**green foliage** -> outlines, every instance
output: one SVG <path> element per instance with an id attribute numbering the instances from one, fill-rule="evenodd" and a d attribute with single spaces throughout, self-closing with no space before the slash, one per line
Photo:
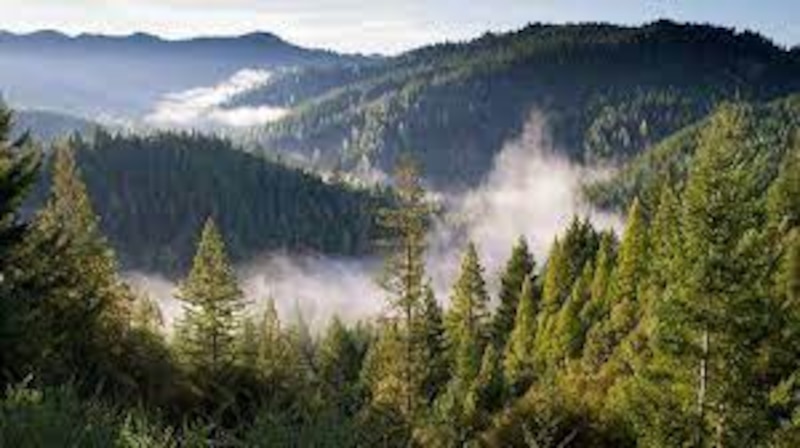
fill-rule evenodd
<path id="1" fill-rule="evenodd" d="M 748 146 L 757 147 L 758 156 L 748 162 L 749 169 L 760 174 L 759 184 L 765 188 L 778 174 L 784 158 L 786 164 L 791 163 L 791 156 L 787 154 L 797 150 L 797 130 L 800 125 L 800 95 L 795 94 L 769 103 L 747 103 L 723 104 L 708 117 L 681 130 L 632 160 L 611 178 L 590 184 L 586 189 L 587 196 L 596 204 L 602 207 L 619 210 L 625 210 L 636 196 L 643 200 L 646 191 L 659 191 L 661 183 L 667 183 L 675 192 L 683 189 L 704 131 L 733 110 L 743 111 L 743 115 L 736 125 L 741 127 L 741 135 Z M 655 204 L 644 203 L 645 209 L 652 210 Z"/>
<path id="2" fill-rule="evenodd" d="M 222 239 L 212 220 L 209 219 L 203 229 L 192 268 L 186 280 L 181 284 L 179 294 L 185 305 L 184 309 L 185 317 L 179 328 L 179 341 L 185 361 L 195 369 L 207 369 L 213 377 L 233 364 L 235 353 L 235 336 L 238 326 L 238 317 L 244 306 L 243 295 L 238 285 L 233 269 L 228 260 Z"/>
<path id="3" fill-rule="evenodd" d="M 571 158 L 584 161 L 625 160 L 697 120 L 725 99 L 769 100 L 797 91 L 799 70 L 796 55 L 755 34 L 705 25 L 681 24 L 662 20 L 636 28 L 599 24 L 552 25 L 532 24 L 516 32 L 486 35 L 469 42 L 427 47 L 365 67 L 344 67 L 298 74 L 290 73 L 253 94 L 252 105 L 267 99 L 294 106 L 288 117 L 268 125 L 256 139 L 263 147 L 299 151 L 310 156 L 320 154 L 325 164 L 353 168 L 366 158 L 381 168 L 391 167 L 399 154 L 412 147 L 427 168 L 428 175 L 437 185 L 476 184 L 491 165 L 492 158 L 507 140 L 519 134 L 530 110 L 543 110 L 553 132 L 555 147 L 567 149 Z M 288 83 L 299 92 L 300 102 L 281 101 Z"/>
<path id="4" fill-rule="evenodd" d="M 536 331 L 536 317 L 538 313 L 538 301 L 535 295 L 532 278 L 528 275 L 524 281 L 520 292 L 513 329 L 506 346 L 503 362 L 504 377 L 512 392 L 516 395 L 525 390 L 531 383 L 535 376 L 534 354 Z"/>
<path id="5" fill-rule="evenodd" d="M 797 224 L 797 127 L 777 124 L 793 100 L 766 106 L 728 105 L 679 137 L 686 176 L 660 175 L 632 200 L 620 242 L 612 231 L 597 231 L 588 220 L 575 218 L 554 243 L 543 272 L 537 271 L 523 240 L 518 243 L 499 279 L 498 308 L 491 311 L 489 285 L 474 244 L 468 244 L 448 305 L 437 303 L 425 265 L 426 237 L 432 213 L 418 172 L 405 162 L 397 172 L 392 207 L 380 213 L 387 259 L 381 282 L 389 312 L 365 324 L 349 325 L 335 318 L 326 328 L 308 328 L 300 315 L 293 326 L 282 326 L 273 300 L 262 309 L 247 309 L 219 231 L 209 219 L 202 233 L 192 267 L 179 291 L 188 312 L 167 339 L 157 304 L 147 297 L 134 295 L 120 279 L 113 253 L 104 239 L 72 152 L 65 147 L 54 152 L 51 196 L 28 228 L 18 218 L 21 199 L 34 171 L 15 179 L 14 166 L 35 170 L 34 160 L 0 147 L 0 193 L 13 204 L 0 210 L 2 322 L 3 373 L 14 383 L 0 403 L 0 445 L 141 446 L 616 446 L 794 446 L 800 438 L 800 228 Z"/>
<path id="6" fill-rule="evenodd" d="M 315 175 L 252 155 L 240 150 L 227 140 L 196 134 L 159 133 L 147 136 L 114 134 L 98 131 L 91 139 L 73 138 L 76 159 L 96 210 L 101 218 L 99 225 L 118 253 L 123 269 L 160 273 L 176 279 L 188 270 L 192 262 L 196 233 L 208 216 L 214 216 L 221 231 L 225 234 L 231 259 L 237 263 L 272 250 L 310 251 L 336 255 L 359 255 L 372 252 L 377 235 L 376 210 L 387 202 L 383 194 L 323 180 Z M 337 221 L 337 226 L 325 225 Z"/>
<path id="7" fill-rule="evenodd" d="M 424 257 L 428 224 L 432 210 L 428 202 L 415 162 L 407 157 L 398 164 L 394 178 L 397 203 L 395 207 L 382 210 L 379 217 L 381 227 L 389 237 L 385 242 L 387 254 L 379 285 L 386 291 L 393 322 L 391 331 L 385 333 L 382 341 L 393 353 L 374 353 L 373 361 L 387 365 L 373 367 L 372 375 L 386 375 L 383 379 L 374 376 L 372 384 L 380 390 L 373 390 L 374 399 L 388 394 L 380 389 L 389 388 L 395 396 L 395 403 L 406 416 L 414 415 L 420 400 L 425 375 L 421 372 L 420 357 L 426 356 L 426 347 L 420 344 L 424 341 L 413 334 L 424 311 L 423 302 L 427 294 Z M 385 362 L 385 356 L 395 357 L 389 362 Z"/>
<path id="8" fill-rule="evenodd" d="M 488 336 L 488 312 L 487 307 L 489 299 L 483 276 L 483 269 L 478 258 L 476 247 L 470 243 L 467 248 L 462 260 L 460 273 L 454 285 L 451 300 L 451 306 L 446 316 L 446 329 L 447 343 L 453 365 L 453 381 L 457 387 L 468 388 L 480 371 L 482 355 Z"/>
<path id="9" fill-rule="evenodd" d="M 506 341 L 515 326 L 515 321 L 517 317 L 517 308 L 523 286 L 530 276 L 534 275 L 535 264 L 524 237 L 520 238 L 512 250 L 512 254 L 505 267 L 500 279 L 501 283 L 500 290 L 498 295 L 499 301 L 498 307 L 493 317 L 491 331 L 492 342 L 496 348 L 501 349 L 505 346 Z M 535 294 L 533 287 L 533 282 L 531 282 L 529 294 Z"/>

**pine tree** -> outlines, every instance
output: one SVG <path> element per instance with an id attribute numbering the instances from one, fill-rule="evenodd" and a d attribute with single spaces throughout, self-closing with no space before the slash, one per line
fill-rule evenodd
<path id="1" fill-rule="evenodd" d="M 12 114 L 0 103 L 0 367 L 0 374 L 3 378 L 16 377 L 12 370 L 25 371 L 29 356 L 22 354 L 31 350 L 35 339 L 27 337 L 26 333 L 30 330 L 29 320 L 33 318 L 30 308 L 30 300 L 23 300 L 27 293 L 19 290 L 23 283 L 20 274 L 29 270 L 31 259 L 25 259 L 20 252 L 26 237 L 27 224 L 20 219 L 19 209 L 36 179 L 39 169 L 39 155 L 25 138 L 14 141 L 10 140 Z"/>
<path id="2" fill-rule="evenodd" d="M 377 370 L 403 382 L 397 391 L 402 394 L 400 398 L 400 408 L 405 415 L 413 415 L 420 400 L 422 381 L 419 365 L 419 358 L 422 352 L 413 333 L 417 320 L 422 313 L 425 284 L 424 254 L 426 249 L 426 234 L 431 212 L 416 165 L 409 158 L 404 158 L 399 161 L 394 178 L 396 195 L 394 208 L 382 210 L 379 216 L 381 227 L 387 235 L 388 253 L 379 285 L 388 293 L 387 299 L 397 324 L 392 332 L 392 341 L 401 343 L 402 347 L 395 355 L 399 360 Z M 401 372 L 387 372 L 390 366 L 400 368 Z"/>
<path id="3" fill-rule="evenodd" d="M 449 377 L 446 348 L 445 332 L 442 309 L 435 297 L 431 286 L 427 285 L 425 291 L 422 316 L 418 319 L 415 337 L 421 338 L 419 342 L 423 351 L 420 361 L 423 370 L 422 379 L 422 388 L 425 399 L 430 404 L 443 389 Z"/>
<path id="4" fill-rule="evenodd" d="M 454 285 L 451 300 L 451 306 L 446 316 L 447 340 L 453 365 L 453 380 L 459 384 L 468 386 L 479 372 L 483 350 L 488 336 L 487 326 L 488 314 L 487 307 L 489 299 L 483 276 L 483 269 L 480 263 L 475 245 L 470 243 L 467 248 L 462 261 L 460 274 Z"/>
<path id="5" fill-rule="evenodd" d="M 664 186 L 661 194 L 658 207 L 654 216 L 649 237 L 650 257 L 648 277 L 645 287 L 645 299 L 649 302 L 656 300 L 663 295 L 671 280 L 675 279 L 676 260 L 680 254 L 682 242 L 680 232 L 680 204 L 677 197 L 669 186 Z M 653 304 L 647 303 L 648 307 Z"/>
<path id="6" fill-rule="evenodd" d="M 499 294 L 499 304 L 495 312 L 492 323 L 492 342 L 498 350 L 502 350 L 509 336 L 513 329 L 517 314 L 517 309 L 520 293 L 527 278 L 532 275 L 535 267 L 534 261 L 524 237 L 520 237 L 518 241 L 512 250 L 512 254 L 506 265 L 501 277 L 501 284 Z"/>
<path id="7" fill-rule="evenodd" d="M 648 250 L 647 241 L 647 225 L 642 208 L 639 201 L 635 199 L 630 207 L 626 221 L 626 225 L 619 251 L 618 262 L 614 273 L 611 292 L 613 303 L 618 304 L 628 302 L 636 302 L 639 297 L 639 289 L 640 281 L 644 279 L 647 273 L 646 255 Z"/>
<path id="8" fill-rule="evenodd" d="M 503 369 L 505 381 L 511 389 L 513 395 L 518 395 L 526 390 L 531 383 L 535 375 L 534 354 L 536 332 L 537 302 L 534 291 L 532 278 L 528 275 L 523 283 L 513 329 L 505 349 L 503 361 Z"/>
<path id="9" fill-rule="evenodd" d="M 261 319 L 257 322 L 256 336 L 258 339 L 257 367 L 262 376 L 269 378 L 273 378 L 283 371 L 290 367 L 289 364 L 291 360 L 289 342 L 286 335 L 283 330 L 274 299 L 269 298 L 266 303 Z"/>
<path id="10" fill-rule="evenodd" d="M 39 165 L 39 157 L 37 152 L 33 150 L 27 138 L 22 138 L 15 141 L 10 140 L 12 120 L 12 113 L 0 104 L 0 261 L 0 273 L 5 273 L 5 261 L 9 260 L 8 253 L 11 246 L 18 244 L 21 239 L 25 227 L 19 220 L 19 209 L 32 186 L 38 173 Z"/>
<path id="11" fill-rule="evenodd" d="M 325 336 L 319 345 L 319 358 L 318 369 L 335 402 L 346 412 L 351 413 L 356 411 L 356 388 L 361 366 L 363 356 L 353 336 L 338 317 L 334 317 L 328 328 Z"/>
<path id="12" fill-rule="evenodd" d="M 164 318 L 158 303 L 151 298 L 145 293 L 139 293 L 135 297 L 131 313 L 131 327 L 153 334 L 160 334 L 164 325 Z"/>
<path id="13" fill-rule="evenodd" d="M 730 106 L 718 115 L 701 137 L 701 142 L 694 159 L 684 196 L 683 231 L 685 242 L 680 256 L 682 287 L 675 304 L 659 317 L 682 330 L 672 334 L 681 343 L 674 343 L 676 357 L 686 366 L 692 366 L 691 382 L 695 385 L 698 428 L 696 444 L 728 445 L 732 443 L 754 443 L 762 437 L 763 408 L 758 399 L 759 389 L 754 373 L 756 359 L 753 346 L 773 319 L 766 312 L 763 281 L 766 277 L 763 269 L 770 264 L 764 260 L 765 244 L 757 230 L 761 227 L 757 183 L 746 165 L 753 156 L 752 147 L 744 145 L 747 116 L 752 112 L 745 108 Z"/>
<path id="14" fill-rule="evenodd" d="M 235 339 L 239 316 L 244 306 L 243 295 L 238 285 L 236 277 L 226 255 L 223 240 L 212 220 L 208 219 L 203 230 L 191 271 L 185 280 L 180 284 L 179 297 L 185 304 L 185 316 L 181 324 L 184 328 L 184 338 L 181 342 L 183 354 L 190 365 L 198 369 L 208 369 L 211 375 L 218 374 L 234 362 L 236 352 Z"/>
<path id="15" fill-rule="evenodd" d="M 595 326 L 600 320 L 605 318 L 609 312 L 610 304 L 608 303 L 610 286 L 616 262 L 616 237 L 613 231 L 606 231 L 601 234 L 599 248 L 596 256 L 593 262 L 594 269 L 590 287 L 590 301 L 582 311 L 582 319 L 591 327 Z"/>
<path id="16" fill-rule="evenodd" d="M 237 351 L 236 360 L 239 365 L 246 369 L 257 370 L 259 349 L 258 325 L 250 316 L 243 318 L 241 325 L 241 330 L 237 336 Z"/>
<path id="17" fill-rule="evenodd" d="M 787 152 L 781 165 L 780 173 L 770 187 L 768 195 L 768 208 L 771 224 L 775 227 L 783 230 L 787 230 L 800 226 L 800 132 L 797 132 L 795 138 L 795 146 Z"/>
<path id="18" fill-rule="evenodd" d="M 593 276 L 593 268 L 591 263 L 587 263 L 582 273 L 575 282 L 571 295 L 562 307 L 557 317 L 554 332 L 551 336 L 553 343 L 550 359 L 551 364 L 558 363 L 568 359 L 575 358 L 583 349 L 588 323 L 582 320 L 583 310 L 590 301 L 591 289 L 591 283 Z"/>
<path id="19" fill-rule="evenodd" d="M 88 382 L 93 375 L 125 375 L 124 371 L 115 373 L 112 358 L 122 353 L 122 346 L 131 321 L 132 292 L 119 278 L 115 258 L 100 230 L 99 220 L 92 209 L 85 185 L 81 180 L 73 153 L 70 148 L 62 145 L 54 149 L 51 190 L 45 206 L 37 213 L 31 232 L 27 250 L 44 258 L 39 262 L 32 262 L 28 269 L 35 282 L 42 284 L 42 289 L 38 320 L 45 329 L 43 335 L 48 342 L 59 345 L 47 348 L 60 354 L 61 359 L 51 358 L 54 365 L 51 371 L 71 375 L 78 371 L 84 372 Z M 106 378 L 112 384 L 114 379 Z"/>
<path id="20" fill-rule="evenodd" d="M 605 331 L 605 335 L 609 340 L 606 346 L 615 347 L 635 328 L 639 321 L 641 310 L 642 287 L 648 274 L 647 267 L 647 256 L 648 252 L 646 223 L 643 210 L 638 200 L 634 200 L 630 207 L 615 269 L 613 274 L 610 292 L 611 305 L 609 319 Z"/>

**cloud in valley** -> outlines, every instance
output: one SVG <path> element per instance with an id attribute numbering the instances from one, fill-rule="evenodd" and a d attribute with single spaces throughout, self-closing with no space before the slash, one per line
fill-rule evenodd
<path id="1" fill-rule="evenodd" d="M 575 215 L 589 216 L 596 226 L 619 228 L 621 223 L 619 216 L 597 212 L 579 198 L 582 182 L 603 173 L 572 164 L 554 151 L 547 135 L 546 122 L 540 114 L 532 114 L 519 138 L 507 143 L 496 156 L 492 170 L 481 185 L 443 200 L 447 211 L 431 232 L 428 267 L 439 300 L 446 301 L 467 241 L 474 241 L 478 247 L 490 287 L 495 287 L 498 274 L 518 237 L 525 235 L 541 267 L 551 243 Z M 275 299 L 279 313 L 284 320 L 293 320 L 299 310 L 313 329 L 321 329 L 335 314 L 349 323 L 375 316 L 384 311 L 385 295 L 376 285 L 375 279 L 380 268 L 380 260 L 366 260 L 302 256 L 281 253 L 265 256 L 263 260 L 252 262 L 238 269 L 248 301 L 257 309 L 269 298 Z M 166 282 L 162 280 L 138 282 L 159 299 L 170 323 L 180 311 Z"/>
<path id="2" fill-rule="evenodd" d="M 286 114 L 286 109 L 268 106 L 225 108 L 224 104 L 235 96 L 263 85 L 269 80 L 271 75 L 269 71 L 254 69 L 244 69 L 236 73 L 228 79 L 214 86 L 195 88 L 181 92 L 167 94 L 155 105 L 155 110 L 145 117 L 145 122 L 149 125 L 159 127 L 194 128 L 209 126 L 246 127 L 262 124 L 279 119 Z"/>

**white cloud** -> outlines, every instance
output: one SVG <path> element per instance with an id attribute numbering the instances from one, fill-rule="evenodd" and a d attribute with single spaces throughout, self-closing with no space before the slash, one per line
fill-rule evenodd
<path id="1" fill-rule="evenodd" d="M 183 127 L 222 126 L 240 127 L 256 125 L 279 119 L 288 112 L 283 108 L 267 106 L 230 108 L 223 107 L 226 102 L 235 96 L 263 85 L 268 81 L 271 75 L 267 70 L 245 69 L 234 74 L 231 78 L 211 87 L 196 88 L 181 92 L 168 94 L 156 104 L 155 110 L 145 117 L 145 122 L 150 125 L 160 127 Z"/>

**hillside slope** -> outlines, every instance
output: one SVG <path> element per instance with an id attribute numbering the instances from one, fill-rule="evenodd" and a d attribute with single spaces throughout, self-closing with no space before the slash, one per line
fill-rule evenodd
<path id="1" fill-rule="evenodd" d="M 736 130 L 743 136 L 742 145 L 757 154 L 745 168 L 751 175 L 762 179 L 759 183 L 764 186 L 764 191 L 777 176 L 783 161 L 791 151 L 800 152 L 800 94 L 764 104 L 730 103 L 723 105 L 710 116 L 684 129 L 632 160 L 611 178 L 587 186 L 586 193 L 589 199 L 600 207 L 622 211 L 638 196 L 645 206 L 656 201 L 662 184 L 669 184 L 674 190 L 681 190 L 685 183 L 691 163 L 702 136 L 715 122 L 726 120 L 734 122 Z"/>
<path id="2" fill-rule="evenodd" d="M 249 260 L 270 250 L 286 250 L 295 253 L 322 253 L 334 255 L 357 255 L 369 251 L 373 243 L 375 228 L 373 216 L 382 203 L 379 194 L 339 184 L 326 183 L 316 176 L 282 166 L 238 150 L 225 140 L 193 134 L 166 133 L 149 136 L 122 136 L 99 132 L 89 140 L 78 138 L 72 140 L 82 177 L 87 184 L 92 202 L 101 219 L 101 227 L 118 253 L 123 268 L 171 275 L 185 272 L 190 264 L 198 234 L 204 221 L 210 216 L 214 217 L 225 237 L 232 258 L 237 262 Z"/>
<path id="3" fill-rule="evenodd" d="M 441 185 L 472 184 L 488 171 L 493 157 L 507 139 L 517 136 L 532 108 L 544 112 L 552 129 L 555 145 L 575 160 L 590 162 L 598 160 L 624 160 L 710 112 L 721 101 L 732 98 L 766 100 L 800 90 L 800 52 L 782 49 L 757 34 L 703 25 L 686 25 L 660 21 L 641 27 L 624 27 L 601 24 L 565 25 L 531 25 L 517 32 L 485 36 L 472 42 L 431 46 L 368 66 L 330 67 L 307 72 L 288 74 L 257 91 L 235 99 L 237 104 L 257 104 L 264 101 L 293 107 L 291 114 L 259 132 L 255 140 L 268 148 L 297 151 L 320 163 L 351 167 L 366 157 L 385 170 L 400 151 L 416 152 L 433 181 Z"/>

